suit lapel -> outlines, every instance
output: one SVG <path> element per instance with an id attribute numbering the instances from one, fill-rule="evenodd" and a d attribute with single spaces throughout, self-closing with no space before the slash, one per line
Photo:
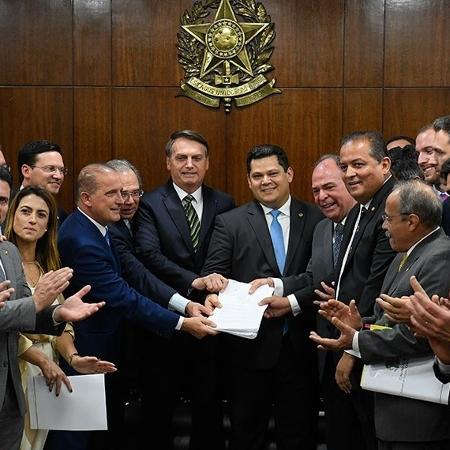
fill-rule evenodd
<path id="1" fill-rule="evenodd" d="M 255 200 L 248 205 L 248 215 L 247 213 L 248 220 L 263 254 L 270 265 L 274 273 L 281 277 L 276 260 L 273 248 L 272 242 L 264 213 L 260 205 Z"/>
<path id="2" fill-rule="evenodd" d="M 193 255 L 195 252 L 192 243 L 189 230 L 189 226 L 187 222 L 185 213 L 179 197 L 171 184 L 166 185 L 166 194 L 164 198 L 163 197 L 163 202 L 171 218 L 178 230 L 187 247 Z"/>
<path id="3" fill-rule="evenodd" d="M 201 224 L 199 240 L 199 248 L 200 248 L 206 237 L 209 230 L 213 224 L 215 218 L 217 205 L 216 201 L 213 197 L 211 189 L 206 186 L 203 186 L 202 189 L 203 203 L 203 207 Z"/>
<path id="4" fill-rule="evenodd" d="M 324 231 L 324 239 L 320 242 L 324 244 L 321 250 L 322 254 L 323 253 L 326 266 L 325 269 L 325 273 L 330 273 L 334 270 L 333 261 L 333 235 L 334 231 L 333 222 L 328 219 Z"/>
<path id="5" fill-rule="evenodd" d="M 285 264 L 284 272 L 288 274 L 289 267 L 295 255 L 298 250 L 299 243 L 302 241 L 303 231 L 305 224 L 305 213 L 303 208 L 301 204 L 297 202 L 293 199 L 291 199 L 290 218 L 290 225 L 289 240 Z"/>
<path id="6" fill-rule="evenodd" d="M 15 274 L 14 267 L 8 253 L 8 250 L 4 249 L 2 245 L 0 251 L 0 257 L 2 261 L 4 271 L 0 269 L 0 282 L 2 282 L 6 280 L 4 279 L 15 280 Z M 13 287 L 15 286 L 10 286 Z"/>

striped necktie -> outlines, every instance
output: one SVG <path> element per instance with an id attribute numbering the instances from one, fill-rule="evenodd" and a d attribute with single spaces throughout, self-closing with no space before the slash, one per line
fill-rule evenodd
<path id="1" fill-rule="evenodd" d="M 189 226 L 190 234 L 191 239 L 194 250 L 197 251 L 199 243 L 200 227 L 200 222 L 197 214 L 192 204 L 194 198 L 192 195 L 188 195 L 183 198 L 182 203 L 183 207 L 185 211 L 187 221 Z"/>

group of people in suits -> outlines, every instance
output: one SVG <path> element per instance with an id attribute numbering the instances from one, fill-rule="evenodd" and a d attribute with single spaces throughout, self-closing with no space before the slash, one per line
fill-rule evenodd
<path id="1" fill-rule="evenodd" d="M 109 432 L 51 432 L 45 449 L 123 449 L 127 439 L 123 434 L 123 397 L 128 371 L 120 369 L 132 364 L 142 398 L 142 434 L 156 448 L 172 448 L 172 415 L 179 395 L 188 392 L 192 410 L 191 449 L 225 448 L 222 407 L 226 397 L 230 420 L 229 448 L 233 450 L 256 450 L 265 448 L 269 418 L 274 415 L 278 449 L 316 449 L 318 405 L 321 390 L 324 400 L 328 449 L 449 449 L 448 407 L 423 401 L 367 392 L 359 387 L 363 365 L 436 354 L 435 374 L 446 382 L 450 379 L 450 337 L 449 282 L 441 274 L 450 255 L 450 242 L 441 229 L 442 207 L 436 180 L 446 155 L 450 158 L 450 117 L 443 117 L 418 134 L 417 148 L 425 182 L 415 179 L 395 184 L 382 135 L 375 132 L 354 132 L 344 138 L 338 155 L 326 154 L 315 163 L 312 174 L 312 189 L 315 205 L 293 198 L 289 192 L 295 175 L 284 150 L 275 145 L 258 145 L 247 153 L 247 182 L 254 200 L 237 208 L 232 198 L 203 184 L 209 165 L 209 145 L 202 135 L 188 130 L 173 133 L 165 148 L 168 183 L 144 195 L 139 170 L 125 159 L 87 165 L 79 173 L 77 183 L 77 209 L 59 224 L 58 247 L 62 266 L 71 267 L 41 277 L 32 299 L 5 303 L 0 310 L 0 336 L 17 341 L 17 330 L 33 329 L 35 317 L 42 317 L 41 306 L 32 307 L 32 323 L 2 321 L 11 306 L 46 304 L 64 289 L 67 300 L 53 311 L 53 323 L 44 330 L 51 334 L 61 328 L 60 320 L 73 320 L 76 352 L 113 362 L 120 370 L 105 376 Z M 257 338 L 250 340 L 217 333 L 209 317 L 220 304 L 219 292 L 225 288 L 229 279 L 250 283 L 250 292 L 267 283 L 275 292 L 260 303 L 267 305 Z M 65 171 L 59 151 L 52 163 L 24 162 L 23 185 L 38 174 L 42 179 L 29 182 L 60 188 Z M 7 353 L 12 368 L 5 371 L 6 394 L 0 413 L 0 425 L 11 419 L 11 400 L 17 397 L 16 424 L 23 411 L 20 389 L 16 383 L 17 355 Z M 72 364 L 61 364 L 67 375 L 76 373 Z M 7 449 L 17 448 L 17 429 Z M 15 294 L 9 289 L 3 290 L 0 300 Z M 18 256 L 16 280 L 22 273 Z"/>

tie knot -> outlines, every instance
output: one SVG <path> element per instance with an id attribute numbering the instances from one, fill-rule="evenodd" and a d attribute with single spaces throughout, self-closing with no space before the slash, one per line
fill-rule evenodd
<path id="1" fill-rule="evenodd" d="M 184 206 L 186 206 L 190 204 L 191 204 L 194 199 L 195 198 L 191 195 L 189 194 L 184 197 L 182 202 Z"/>
<path id="2" fill-rule="evenodd" d="M 278 210 L 273 210 L 271 211 L 270 212 L 270 213 L 273 217 L 274 220 L 277 220 L 278 216 L 282 213 Z"/>
<path id="3" fill-rule="evenodd" d="M 335 234 L 340 234 L 342 233 L 344 229 L 344 225 L 341 223 L 337 223 L 335 226 Z"/>

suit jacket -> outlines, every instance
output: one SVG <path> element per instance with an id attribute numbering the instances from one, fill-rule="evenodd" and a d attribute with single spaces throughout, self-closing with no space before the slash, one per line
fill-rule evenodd
<path id="1" fill-rule="evenodd" d="M 375 420 L 377 437 L 387 441 L 431 441 L 450 439 L 450 410 L 447 406 L 401 397 L 376 393 L 375 398 Z M 423 241 L 413 250 L 400 270 L 399 265 L 402 258 L 401 254 L 397 255 L 390 266 L 383 283 L 382 292 L 392 296 L 399 297 L 413 294 L 410 284 L 410 277 L 414 274 L 428 294 L 447 295 L 450 289 L 450 278 L 441 276 L 448 269 L 450 262 L 450 240 L 442 230 L 438 230 Z M 396 324 L 389 321 L 377 305 L 375 309 L 376 324 L 386 325 L 393 328 L 380 331 L 361 331 L 358 336 L 358 340 L 362 361 L 366 364 L 397 361 L 402 358 L 412 358 L 433 354 L 426 339 L 416 337 L 407 324 Z"/>
<path id="2" fill-rule="evenodd" d="M 258 202 L 254 201 L 217 217 L 215 226 L 202 274 L 216 272 L 241 282 L 249 282 L 256 278 L 272 276 L 281 277 L 277 264 L 267 223 L 263 210 Z M 290 214 L 290 228 L 288 248 L 285 265 L 285 275 L 297 274 L 305 271 L 311 255 L 311 243 L 314 228 L 322 217 L 320 211 L 313 205 L 292 199 Z M 251 341 L 230 336 L 230 340 L 233 350 L 232 355 L 242 364 L 257 368 L 271 368 L 276 364 L 281 348 L 284 318 L 263 320 L 257 338 Z M 302 358 L 313 358 L 314 350 L 307 337 L 313 325 L 311 318 L 301 314 L 295 317 L 291 315 L 287 317 L 290 337 L 294 348 Z"/>
<path id="3" fill-rule="evenodd" d="M 0 243 L 0 256 L 7 279 L 11 281 L 11 286 L 15 291 L 0 311 L 0 409 L 3 404 L 7 385 L 8 372 L 10 372 L 11 378 L 21 414 L 25 413 L 25 406 L 18 363 L 18 345 L 19 331 L 36 332 L 46 334 L 62 334 L 65 323 L 55 328 L 52 317 L 54 307 L 48 308 L 37 314 L 34 303 L 23 272 L 19 251 L 12 243 L 4 241 Z M 1 273 L 1 281 L 5 279 Z"/>
<path id="4" fill-rule="evenodd" d="M 379 295 L 387 269 L 396 254 L 390 246 L 389 241 L 382 227 L 385 202 L 393 187 L 395 181 L 392 176 L 372 198 L 369 209 L 362 215 L 357 232 L 354 238 L 342 275 L 340 285 L 339 300 L 348 303 L 354 298 L 362 316 L 372 315 L 375 298 Z M 335 272 L 334 281 L 337 283 L 344 254 L 347 247 L 361 206 L 357 204 L 348 214 L 345 226 L 343 242 L 341 248 L 340 256 Z"/>
<path id="5" fill-rule="evenodd" d="M 132 234 L 123 220 L 117 222 L 108 226 L 110 232 L 119 258 L 123 278 L 135 289 L 140 293 L 150 298 L 164 307 L 167 308 L 170 299 L 176 292 L 176 290 L 167 285 L 152 274 L 136 256 L 135 247 Z"/>
<path id="6" fill-rule="evenodd" d="M 74 275 L 67 290 L 67 295 L 72 295 L 88 283 L 93 287 L 85 299 L 92 302 L 105 301 L 107 305 L 94 315 L 74 325 L 76 346 L 80 354 L 90 354 L 106 360 L 117 361 L 120 351 L 120 335 L 124 319 L 129 319 L 158 334 L 169 336 L 177 324 L 179 316 L 174 313 L 163 308 L 137 292 L 126 283 L 121 275 L 120 263 L 116 254 L 113 242 L 109 245 L 99 230 L 84 214 L 77 210 L 65 220 L 58 233 L 58 243 L 62 264 L 73 268 Z"/>
<path id="7" fill-rule="evenodd" d="M 202 185 L 203 207 L 198 250 L 194 251 L 190 237 L 189 228 L 181 201 L 174 188 L 171 179 L 167 184 L 160 187 L 142 197 L 138 211 L 135 218 L 135 228 L 134 233 L 137 256 L 153 274 L 185 296 L 190 293 L 192 281 L 197 278 L 205 259 L 214 223 L 215 217 L 219 214 L 234 208 L 234 200 L 228 195 Z"/>
<path id="8" fill-rule="evenodd" d="M 450 236 L 450 198 L 448 198 L 443 202 L 442 207 L 442 227 L 445 233 Z"/>

